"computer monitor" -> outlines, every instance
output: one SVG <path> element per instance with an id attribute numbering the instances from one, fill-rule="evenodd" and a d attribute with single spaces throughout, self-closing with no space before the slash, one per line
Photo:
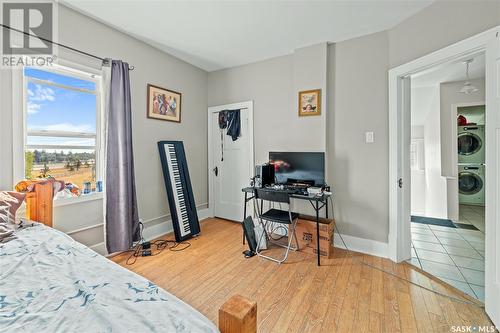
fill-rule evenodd
<path id="1" fill-rule="evenodd" d="M 323 152 L 269 152 L 269 160 L 275 167 L 275 173 L 276 183 L 281 184 L 304 184 L 314 186 L 323 186 L 325 183 L 325 157 Z"/>

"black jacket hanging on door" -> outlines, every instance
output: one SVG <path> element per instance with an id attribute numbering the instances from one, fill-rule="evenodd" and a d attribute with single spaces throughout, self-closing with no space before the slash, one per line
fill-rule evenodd
<path id="1" fill-rule="evenodd" d="M 223 130 L 227 128 L 227 135 L 231 136 L 232 140 L 235 141 L 237 140 L 241 133 L 240 109 L 235 110 L 224 110 L 219 112 L 219 127 L 221 131 L 221 150 L 222 148 L 221 157 L 221 161 L 223 161 Z"/>

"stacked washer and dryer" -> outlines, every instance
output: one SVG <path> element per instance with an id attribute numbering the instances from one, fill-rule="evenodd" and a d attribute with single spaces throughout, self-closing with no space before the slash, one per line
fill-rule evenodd
<path id="1" fill-rule="evenodd" d="M 468 125 L 458 126 L 458 177 L 459 199 L 460 204 L 484 206 L 485 200 L 485 148 L 484 144 L 485 140 L 485 129 L 484 125 L 474 124 L 466 124 Z"/>

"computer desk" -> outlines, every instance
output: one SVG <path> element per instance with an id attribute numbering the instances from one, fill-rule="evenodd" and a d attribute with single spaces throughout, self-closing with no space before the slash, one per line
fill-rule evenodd
<path id="1" fill-rule="evenodd" d="M 325 208 L 325 215 L 327 219 L 329 212 L 328 210 L 328 200 L 331 196 L 331 194 L 323 194 L 319 196 L 315 195 L 304 195 L 292 193 L 290 194 L 290 198 L 309 201 L 315 211 L 316 215 L 316 225 L 317 247 L 317 266 L 320 266 L 320 257 L 319 233 L 320 219 L 319 214 L 321 209 Z M 243 219 L 247 218 L 246 217 L 247 211 L 247 203 L 253 199 L 254 199 L 255 187 L 246 187 L 241 190 L 244 194 L 244 214 Z M 245 237 L 243 234 L 243 243 Z"/>

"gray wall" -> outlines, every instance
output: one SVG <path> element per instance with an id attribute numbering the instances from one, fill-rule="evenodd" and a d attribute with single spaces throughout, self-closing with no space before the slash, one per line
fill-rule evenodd
<path id="1" fill-rule="evenodd" d="M 293 71 L 294 81 L 294 89 L 292 93 L 296 96 L 298 96 L 298 92 L 313 89 L 322 89 L 321 100 L 321 115 L 312 117 L 303 117 L 300 119 L 296 116 L 290 118 L 300 122 L 302 126 L 306 125 L 307 129 L 306 134 L 309 141 L 314 143 L 313 147 L 321 151 L 325 151 L 326 139 L 326 132 L 325 119 L 329 109 L 327 101 L 329 91 L 327 88 L 327 75 L 328 47 L 327 43 L 323 43 L 296 49 L 293 55 L 294 63 Z M 298 97 L 293 107 L 298 114 Z"/>
<path id="2" fill-rule="evenodd" d="M 326 124 L 325 120 L 328 113 L 327 64 L 328 47 L 325 42 L 296 50 L 293 54 L 235 68 L 213 72 L 209 74 L 208 92 L 208 102 L 210 106 L 214 106 L 250 100 L 254 100 L 254 126 L 255 164 L 267 163 L 269 151 L 325 151 L 326 139 Z M 322 112 L 320 116 L 308 117 L 298 117 L 298 92 L 302 90 L 318 89 L 322 89 Z M 309 203 L 301 201 L 294 201 L 293 208 L 307 214 L 314 213 Z"/>
<path id="3" fill-rule="evenodd" d="M 442 177 L 442 172 L 441 149 L 442 147 L 441 134 L 439 86 L 433 86 L 425 97 L 429 109 L 424 124 L 424 150 L 426 189 L 425 202 L 426 208 L 424 216 L 445 219 L 447 218 L 447 182 L 446 178 Z M 419 96 L 411 95 L 412 99 Z"/>
<path id="4" fill-rule="evenodd" d="M 207 112 L 207 72 L 166 54 L 137 40 L 63 6 L 59 6 L 59 42 L 63 43 L 100 56 L 124 60 L 135 66 L 135 70 L 130 73 L 132 97 L 133 127 L 133 140 L 139 213 L 141 218 L 147 221 L 147 227 L 166 222 L 162 230 L 170 229 L 171 225 L 167 216 L 169 212 L 156 143 L 157 141 L 172 139 L 184 141 L 196 203 L 203 209 L 208 201 L 207 162 L 206 140 L 207 136 L 206 116 Z M 182 120 L 180 124 L 146 118 L 146 86 L 149 83 L 174 90 L 182 93 Z M 67 232 L 102 223 L 102 202 L 98 200 L 59 208 L 55 212 L 55 226 Z M 102 226 L 97 226 L 73 236 L 91 246 L 102 241 Z M 12 185 L 12 181 L 7 173 L 2 173 L 0 183 L 4 189 Z M 2 95 L 1 122 L 8 118 L 9 108 L 5 106 Z M 7 136 L 1 135 L 1 147 L 8 147 L 12 145 Z M 3 157 L 10 154 L 2 152 L 2 167 L 6 167 Z M 2 85 L 2 93 L 12 91 Z M 67 221 L 76 217 L 77 221 Z M 0 75 L 4 76 L 4 71 L 0 71 Z"/>
<path id="5" fill-rule="evenodd" d="M 420 137 L 423 141 L 421 145 L 424 162 L 421 170 L 411 170 L 411 212 L 422 216 L 438 218 L 448 218 L 447 213 L 447 189 L 446 178 L 442 177 L 441 144 L 440 100 L 439 89 L 439 85 L 436 84 L 428 86 L 413 87 L 411 91 L 412 134 L 412 140 L 419 130 L 421 130 Z"/>
<path id="6" fill-rule="evenodd" d="M 467 0 L 463 1 L 437 0 L 437 1 L 388 31 L 389 37 L 389 64 L 391 68 L 402 64 L 474 35 L 500 24 L 500 1 Z"/>
<path id="7" fill-rule="evenodd" d="M 499 5 L 497 1 L 438 1 L 387 32 L 383 32 L 328 46 L 328 64 L 309 63 L 316 69 L 322 67 L 327 74 L 324 91 L 327 102 L 324 106 L 325 117 L 298 118 L 296 106 L 296 58 L 298 53 L 210 74 L 205 72 L 66 8 L 60 8 L 60 41 L 97 54 L 126 60 L 137 67 L 132 73 L 134 141 L 140 215 L 152 226 L 166 220 L 168 210 L 155 143 L 159 139 L 179 139 L 185 142 L 197 204 L 204 205 L 207 201 L 206 106 L 240 101 L 255 100 L 255 142 L 257 163 L 265 161 L 269 150 L 327 150 L 328 178 L 336 193 L 336 213 L 342 232 L 351 235 L 386 242 L 388 231 L 388 140 L 387 69 L 396 66 L 500 24 Z M 146 83 L 157 84 L 183 93 L 183 122 L 179 124 L 145 119 Z M 9 162 L 10 145 L 8 132 L 2 132 L 0 158 Z M 98 215 L 97 206 L 83 203 L 79 212 Z M 375 131 L 375 144 L 365 144 L 363 134 L 369 130 Z M 1 179 L 9 174 L 2 163 L 0 182 L 2 186 L 12 183 L 9 179 Z M 9 119 L 6 108 L 2 105 L 1 122 Z M 3 76 L 0 81 L 2 92 L 9 91 Z M 89 230 L 88 235 L 93 238 L 95 231 Z M 317 142 L 320 137 L 326 138 L 326 142 Z M 320 126 L 323 133 L 314 133 Z M 317 73 L 318 82 L 322 80 Z"/>
<path id="8" fill-rule="evenodd" d="M 255 160 L 256 164 L 268 162 L 268 151 L 325 151 L 325 115 L 327 111 L 326 92 L 327 44 L 319 44 L 307 48 L 299 49 L 293 54 L 239 67 L 209 73 L 208 90 L 208 106 L 214 106 L 250 100 L 254 100 L 254 120 Z M 322 89 L 323 105 L 322 115 L 318 117 L 298 117 L 298 90 Z M 308 68 L 312 70 L 304 72 L 304 68 Z"/>
<path id="9" fill-rule="evenodd" d="M 388 63 L 388 41 L 386 32 L 371 35 L 335 44 L 330 46 L 329 59 L 330 66 L 329 75 L 331 93 L 329 101 L 334 113 L 329 116 L 327 127 L 330 136 L 328 144 L 328 171 L 330 182 L 335 193 L 335 214 L 341 232 L 363 238 L 386 242 L 388 233 L 388 99 L 387 89 L 388 81 L 387 75 Z M 365 144 L 364 132 L 373 130 L 375 143 Z"/>
<path id="10" fill-rule="evenodd" d="M 267 154 L 270 149 L 281 150 L 286 150 L 294 146 L 299 150 L 309 146 L 307 139 L 301 136 L 289 135 L 290 132 L 301 133 L 301 124 L 295 119 L 294 106 L 296 102 L 293 96 L 293 57 L 290 55 L 276 58 L 266 61 L 225 70 L 209 73 L 208 86 L 208 105 L 213 106 L 252 100 L 254 101 L 254 127 L 255 163 L 262 163 L 267 161 Z"/>

